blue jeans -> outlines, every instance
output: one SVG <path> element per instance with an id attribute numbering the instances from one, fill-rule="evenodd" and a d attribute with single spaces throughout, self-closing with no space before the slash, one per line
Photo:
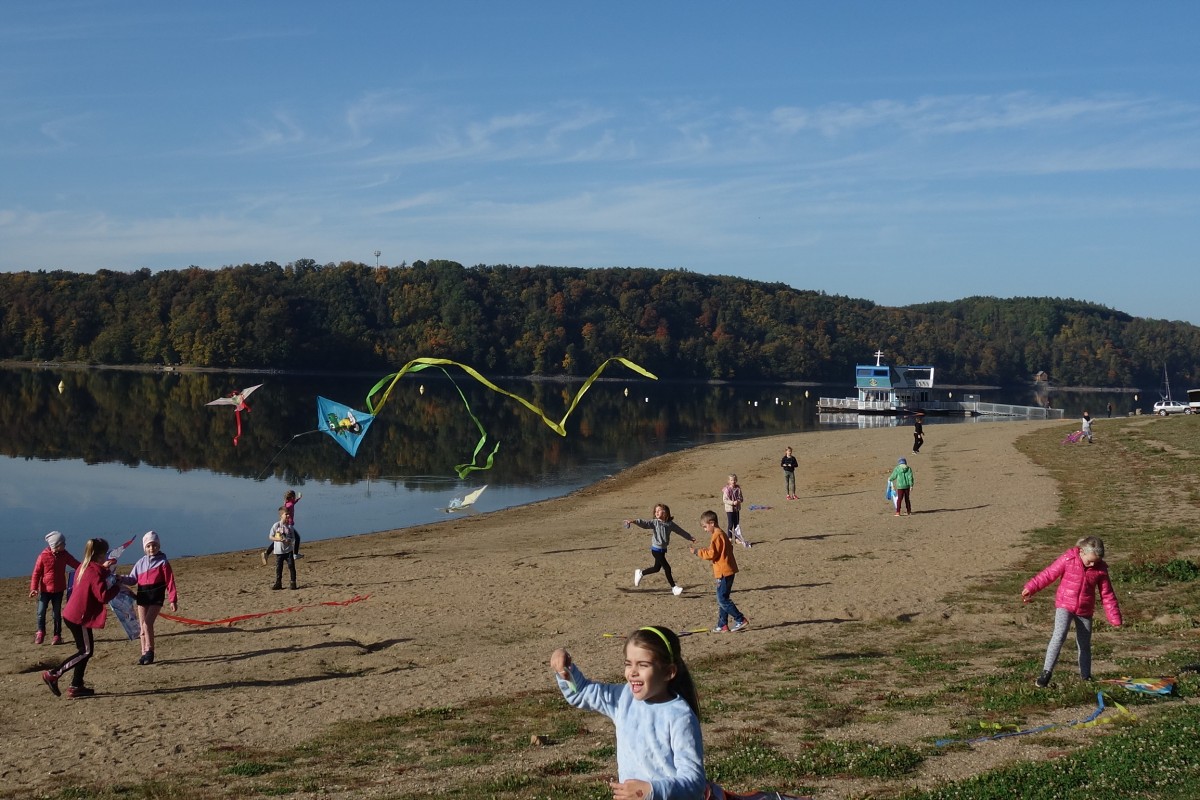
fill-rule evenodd
<path id="1" fill-rule="evenodd" d="M 61 611 L 63 592 L 56 592 L 52 593 L 39 590 L 37 606 L 37 630 L 45 634 L 46 628 L 46 614 L 48 607 L 52 607 L 53 613 L 53 636 L 61 636 L 62 630 L 62 622 Z"/>
<path id="2" fill-rule="evenodd" d="M 745 617 L 733 602 L 730 596 L 732 590 L 735 574 L 717 579 L 716 591 L 718 607 L 717 627 L 722 627 L 726 625 L 730 616 L 737 623 L 745 622 Z"/>

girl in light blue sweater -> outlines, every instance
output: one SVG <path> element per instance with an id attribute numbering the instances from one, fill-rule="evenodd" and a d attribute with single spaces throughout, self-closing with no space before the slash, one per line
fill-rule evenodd
<path id="1" fill-rule="evenodd" d="M 549 663 L 564 696 L 571 705 L 604 714 L 612 720 L 616 728 L 618 779 L 610 784 L 614 800 L 701 800 L 707 795 L 697 694 L 690 672 L 681 658 L 679 636 L 663 626 L 636 629 L 626 640 L 624 650 L 625 684 L 608 684 L 589 681 L 563 648 L 553 652 Z"/>

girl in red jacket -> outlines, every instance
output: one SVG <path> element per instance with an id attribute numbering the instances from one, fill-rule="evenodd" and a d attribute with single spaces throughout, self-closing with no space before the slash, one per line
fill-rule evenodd
<path id="1" fill-rule="evenodd" d="M 80 562 L 66 550 L 65 536 L 57 531 L 51 531 L 45 538 L 48 546 L 39 554 L 31 578 L 30 597 L 38 597 L 37 610 L 35 644 L 42 644 L 45 638 L 46 626 L 46 614 L 48 606 L 52 608 L 53 634 L 52 644 L 57 645 L 62 644 L 62 601 L 66 587 L 66 567 L 78 568 Z"/>
<path id="2" fill-rule="evenodd" d="M 1021 593 L 1023 602 L 1029 603 L 1032 595 L 1061 578 L 1055 599 L 1055 626 L 1046 652 L 1043 670 L 1034 683 L 1040 688 L 1047 687 L 1069 626 L 1074 622 L 1080 674 L 1084 680 L 1091 680 L 1091 633 L 1097 588 L 1108 620 L 1113 627 L 1119 627 L 1123 621 L 1103 557 L 1105 550 L 1101 538 L 1089 536 L 1083 538 L 1027 583 Z"/>
<path id="3" fill-rule="evenodd" d="M 83 559 L 76 571 L 76 578 L 73 590 L 63 610 L 63 617 L 73 637 L 78 651 L 54 670 L 44 671 L 41 677 L 53 694 L 61 695 L 57 680 L 69 670 L 74 670 L 67 696 L 73 698 L 91 696 L 95 691 L 84 686 L 84 671 L 94 651 L 93 629 L 104 627 L 107 613 L 106 604 L 121 591 L 121 584 L 110 576 L 109 568 L 112 562 L 104 559 L 109 549 L 108 542 L 100 537 L 87 541 Z"/>

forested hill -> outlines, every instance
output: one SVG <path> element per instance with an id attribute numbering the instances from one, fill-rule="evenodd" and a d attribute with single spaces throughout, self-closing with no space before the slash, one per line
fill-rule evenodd
<path id="1" fill-rule="evenodd" d="M 470 364 L 491 375 L 587 375 L 609 356 L 624 355 L 665 378 L 849 382 L 853 364 L 867 362 L 881 348 L 890 363 L 931 364 L 948 383 L 1007 384 L 1027 380 L 1042 369 L 1059 385 L 1160 387 L 1165 364 L 1173 381 L 1200 386 L 1200 328 L 1189 324 L 1137 318 L 1087 302 L 1045 298 L 974 298 L 899 308 L 777 284 L 674 270 L 488 266 L 465 267 L 445 260 L 382 269 L 359 263 L 321 265 L 303 260 L 283 266 L 272 263 L 204 270 L 74 273 L 57 271 L 0 274 L 0 359 L 316 370 L 388 370 L 418 356 L 445 357 Z"/>

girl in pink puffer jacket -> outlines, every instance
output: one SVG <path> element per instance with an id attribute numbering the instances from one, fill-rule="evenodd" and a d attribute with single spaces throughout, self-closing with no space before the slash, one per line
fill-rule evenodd
<path id="1" fill-rule="evenodd" d="M 1025 585 L 1021 594 L 1023 602 L 1028 603 L 1035 593 L 1061 578 L 1055 599 L 1055 626 L 1046 652 L 1043 670 L 1034 683 L 1040 688 L 1048 686 L 1056 661 L 1070 625 L 1074 622 L 1080 674 L 1084 680 L 1091 680 L 1091 633 L 1095 602 L 1095 595 L 1097 588 L 1109 623 L 1118 628 L 1123 621 L 1108 573 L 1107 564 L 1103 561 L 1104 545 L 1100 538 L 1089 536 L 1081 539 Z"/>

